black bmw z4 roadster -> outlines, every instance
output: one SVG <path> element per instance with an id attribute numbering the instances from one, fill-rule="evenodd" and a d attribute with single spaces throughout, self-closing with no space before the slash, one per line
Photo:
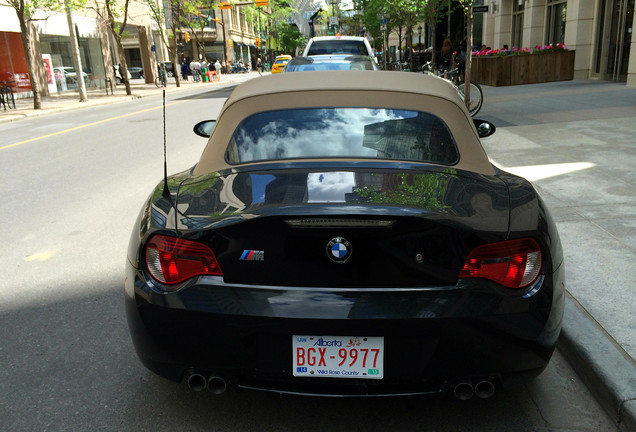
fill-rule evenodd
<path id="1" fill-rule="evenodd" d="M 417 74 L 400 74 L 398 81 L 393 72 L 329 71 L 267 76 L 243 83 L 234 90 L 215 121 L 197 123 L 195 132 L 210 139 L 199 161 L 190 169 L 162 180 L 144 204 L 134 227 L 127 255 L 125 296 L 128 324 L 137 353 L 145 367 L 165 378 L 217 393 L 233 388 L 308 395 L 347 396 L 409 395 L 448 392 L 462 399 L 491 396 L 495 391 L 540 375 L 551 358 L 561 328 L 565 291 L 563 255 L 557 229 L 544 203 L 531 183 L 491 164 L 479 140 L 496 131 L 493 124 L 471 118 L 454 89 L 442 80 Z"/>

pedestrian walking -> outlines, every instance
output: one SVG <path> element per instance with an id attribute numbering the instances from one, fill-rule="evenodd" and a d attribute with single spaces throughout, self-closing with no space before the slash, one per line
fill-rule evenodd
<path id="1" fill-rule="evenodd" d="M 118 66 L 118 71 L 120 76 L 120 80 L 123 85 L 126 81 L 125 75 L 126 76 L 123 66 L 120 63 Z"/>
<path id="2" fill-rule="evenodd" d="M 184 81 L 187 81 L 188 80 L 188 76 L 190 73 L 190 69 L 186 61 L 187 60 L 184 60 L 182 65 L 181 68 L 182 77 Z"/>
<path id="3" fill-rule="evenodd" d="M 208 81 L 207 74 L 207 65 L 205 60 L 202 60 L 201 63 L 201 69 L 200 73 L 201 73 L 202 82 L 206 82 Z"/>
<path id="4" fill-rule="evenodd" d="M 440 51 L 441 62 L 440 62 L 444 71 L 449 71 L 451 67 L 452 60 L 453 46 L 451 41 L 447 36 L 444 40 L 443 45 Z"/>
<path id="5" fill-rule="evenodd" d="M 195 60 L 193 65 L 192 72 L 194 81 L 197 82 L 201 79 L 201 65 L 199 61 L 197 60 Z"/>
<path id="6" fill-rule="evenodd" d="M 220 81 L 221 71 L 222 66 L 218 59 L 217 59 L 215 63 L 214 64 L 214 68 L 215 68 L 218 80 Z"/>

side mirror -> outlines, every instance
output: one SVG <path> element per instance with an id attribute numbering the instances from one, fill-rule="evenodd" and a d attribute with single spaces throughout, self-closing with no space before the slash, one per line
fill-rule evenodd
<path id="1" fill-rule="evenodd" d="M 199 136 L 206 138 L 209 138 L 215 126 L 216 120 L 206 120 L 196 124 L 193 129 L 194 133 Z"/>
<path id="2" fill-rule="evenodd" d="M 473 119 L 474 124 L 477 130 L 478 135 L 481 139 L 489 136 L 495 133 L 496 129 L 495 125 L 487 121 L 477 119 Z"/>

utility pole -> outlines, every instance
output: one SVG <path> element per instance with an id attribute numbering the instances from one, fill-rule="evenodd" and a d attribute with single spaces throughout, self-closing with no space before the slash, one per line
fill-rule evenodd
<path id="1" fill-rule="evenodd" d="M 88 100 L 87 97 L 85 83 L 83 75 L 83 71 L 77 36 L 71 10 L 67 1 L 66 3 L 66 9 L 72 53 L 73 63 L 76 73 L 76 80 L 78 87 L 80 97 L 79 101 L 84 102 Z"/>

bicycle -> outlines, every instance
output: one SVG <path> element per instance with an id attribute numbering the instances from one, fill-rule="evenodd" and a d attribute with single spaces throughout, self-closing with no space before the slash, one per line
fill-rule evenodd
<path id="1" fill-rule="evenodd" d="M 0 81 L 0 102 L 4 107 L 5 112 L 8 104 L 10 110 L 12 108 L 11 105 L 13 105 L 13 109 L 16 109 L 14 94 L 12 88 L 10 84 L 14 83 L 14 81 Z"/>
<path id="2" fill-rule="evenodd" d="M 428 61 L 422 69 L 423 73 L 432 75 L 445 80 L 451 84 L 456 90 L 463 101 L 464 99 L 465 82 L 463 80 L 463 75 L 458 68 L 450 70 L 444 70 L 435 68 L 431 61 Z M 470 82 L 470 100 L 467 108 L 471 116 L 475 116 L 480 110 L 483 104 L 483 91 L 478 83 Z"/>
<path id="3" fill-rule="evenodd" d="M 406 61 L 402 62 L 396 61 L 392 63 L 392 70 L 397 71 L 406 72 L 410 72 L 410 63 Z"/>
<path id="4" fill-rule="evenodd" d="M 155 83 L 156 87 L 167 87 L 167 75 L 166 71 L 165 66 L 163 63 L 158 69 L 158 75 L 155 80 Z"/>

